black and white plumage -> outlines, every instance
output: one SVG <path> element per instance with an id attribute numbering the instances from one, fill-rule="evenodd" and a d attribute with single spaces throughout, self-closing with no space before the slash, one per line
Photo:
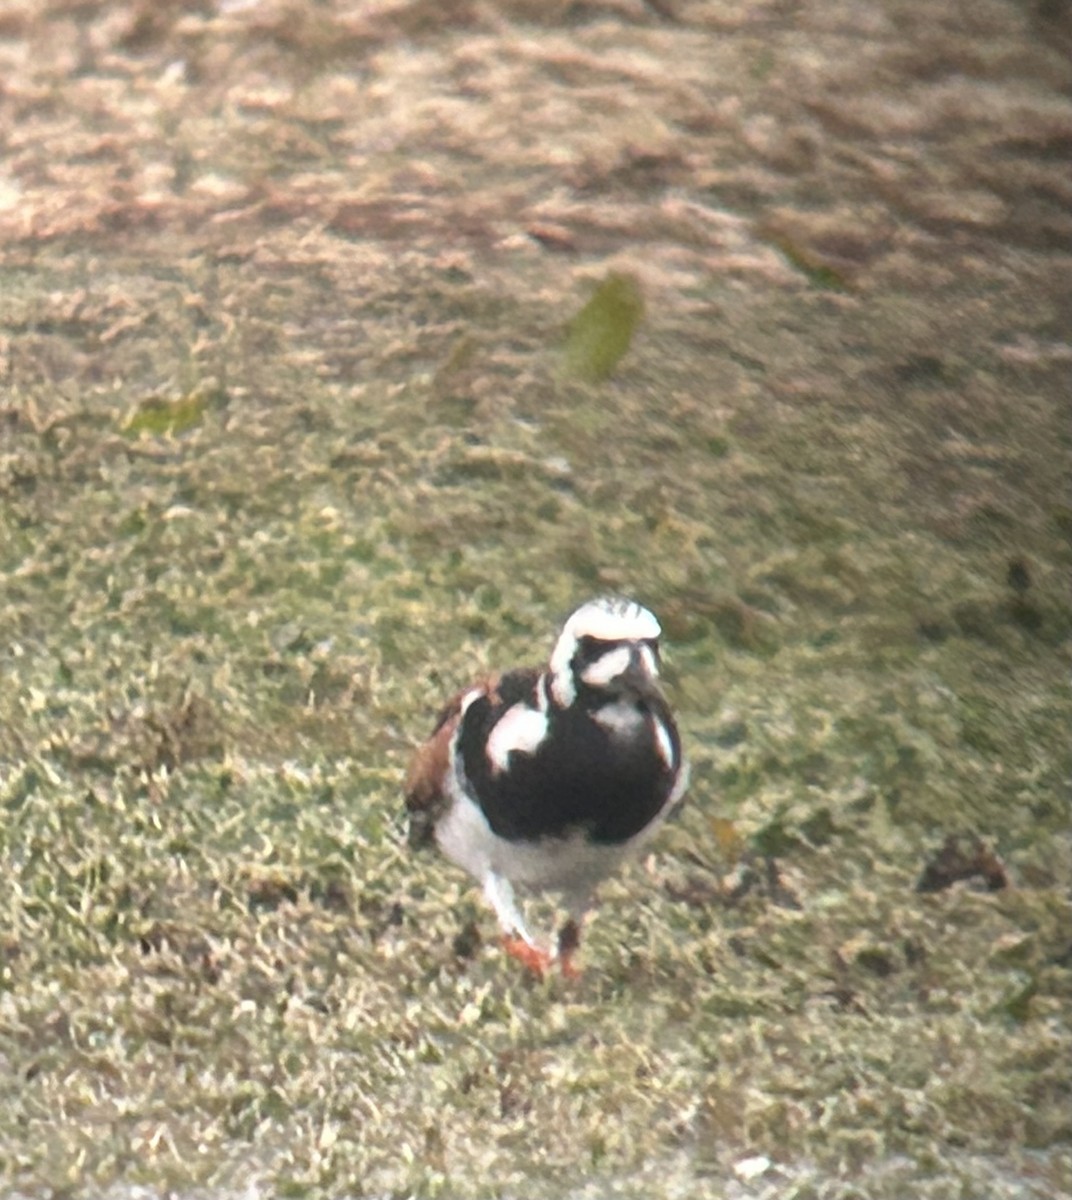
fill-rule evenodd
<path id="1" fill-rule="evenodd" d="M 652 613 L 632 601 L 604 597 L 584 604 L 568 618 L 545 669 L 514 669 L 486 679 L 459 693 L 443 710 L 430 737 L 416 752 L 405 785 L 411 844 L 433 843 L 480 882 L 503 927 L 507 950 L 540 973 L 557 957 L 565 973 L 571 974 L 582 923 L 597 885 L 653 835 L 684 794 L 688 773 L 675 721 L 658 687 L 660 625 Z M 529 933 L 514 897 L 514 884 L 533 890 L 559 892 L 569 917 L 552 952 L 542 948 Z"/>

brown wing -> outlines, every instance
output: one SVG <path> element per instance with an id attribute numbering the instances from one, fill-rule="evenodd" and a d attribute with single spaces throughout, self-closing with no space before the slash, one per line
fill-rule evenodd
<path id="1" fill-rule="evenodd" d="M 431 844 L 434 840 L 435 825 L 448 804 L 443 785 L 451 768 L 451 746 L 462 712 L 462 701 L 476 689 L 496 698 L 499 678 L 496 674 L 478 682 L 455 695 L 441 711 L 431 735 L 414 753 L 404 783 L 405 806 L 410 819 L 409 840 L 411 846 L 419 847 Z"/>

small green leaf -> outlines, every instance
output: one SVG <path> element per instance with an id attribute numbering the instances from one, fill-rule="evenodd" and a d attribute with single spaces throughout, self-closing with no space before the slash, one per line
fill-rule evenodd
<path id="1" fill-rule="evenodd" d="M 134 437 L 143 434 L 160 436 L 181 434 L 200 423 L 208 403 L 208 395 L 202 391 L 195 391 L 174 400 L 159 396 L 151 396 L 141 401 L 125 421 L 122 427 L 124 433 Z"/>
<path id="2" fill-rule="evenodd" d="M 598 382 L 608 378 L 627 351 L 643 313 L 644 304 L 637 280 L 627 275 L 612 272 L 600 283 L 591 297 L 570 323 L 564 350 L 565 373 L 575 378 L 589 382 Z"/>
<path id="3" fill-rule="evenodd" d="M 849 290 L 849 282 L 845 274 L 828 261 L 818 252 L 794 241 L 787 237 L 775 238 L 774 243 L 792 266 L 804 274 L 812 285 L 821 290 L 841 292 Z"/>

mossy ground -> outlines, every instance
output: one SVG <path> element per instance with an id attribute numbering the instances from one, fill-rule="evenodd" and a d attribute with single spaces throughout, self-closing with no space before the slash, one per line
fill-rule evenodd
<path id="1" fill-rule="evenodd" d="M 1055 1196 L 1072 1191 L 1069 767 L 1070 553 L 1068 68 L 1063 10 L 990 1 L 956 13 L 898 0 L 866 15 L 850 6 L 633 5 L 597 5 L 5 5 L 0 11 L 0 232 L 0 800 L 0 1179 L 13 1193 L 349 1196 Z M 485 666 L 537 659 L 574 603 L 606 589 L 633 593 L 659 612 L 667 632 L 668 683 L 695 766 L 691 802 L 651 856 L 605 887 L 579 983 L 527 981 L 499 954 L 490 917 L 453 867 L 406 851 L 398 792 L 406 758 L 445 694 Z M 567 319 L 610 270 L 638 280 L 647 315 L 610 381 L 579 382 L 559 351 Z M 983 836 L 1006 862 L 1012 887 L 915 893 L 921 870 L 949 831 Z"/>

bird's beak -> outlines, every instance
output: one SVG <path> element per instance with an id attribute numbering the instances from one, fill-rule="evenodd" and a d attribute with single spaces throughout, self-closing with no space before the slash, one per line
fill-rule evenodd
<path id="1" fill-rule="evenodd" d="M 625 693 L 631 693 L 643 697 L 658 693 L 658 682 L 638 649 L 633 649 L 627 667 L 613 681 L 615 690 Z"/>

